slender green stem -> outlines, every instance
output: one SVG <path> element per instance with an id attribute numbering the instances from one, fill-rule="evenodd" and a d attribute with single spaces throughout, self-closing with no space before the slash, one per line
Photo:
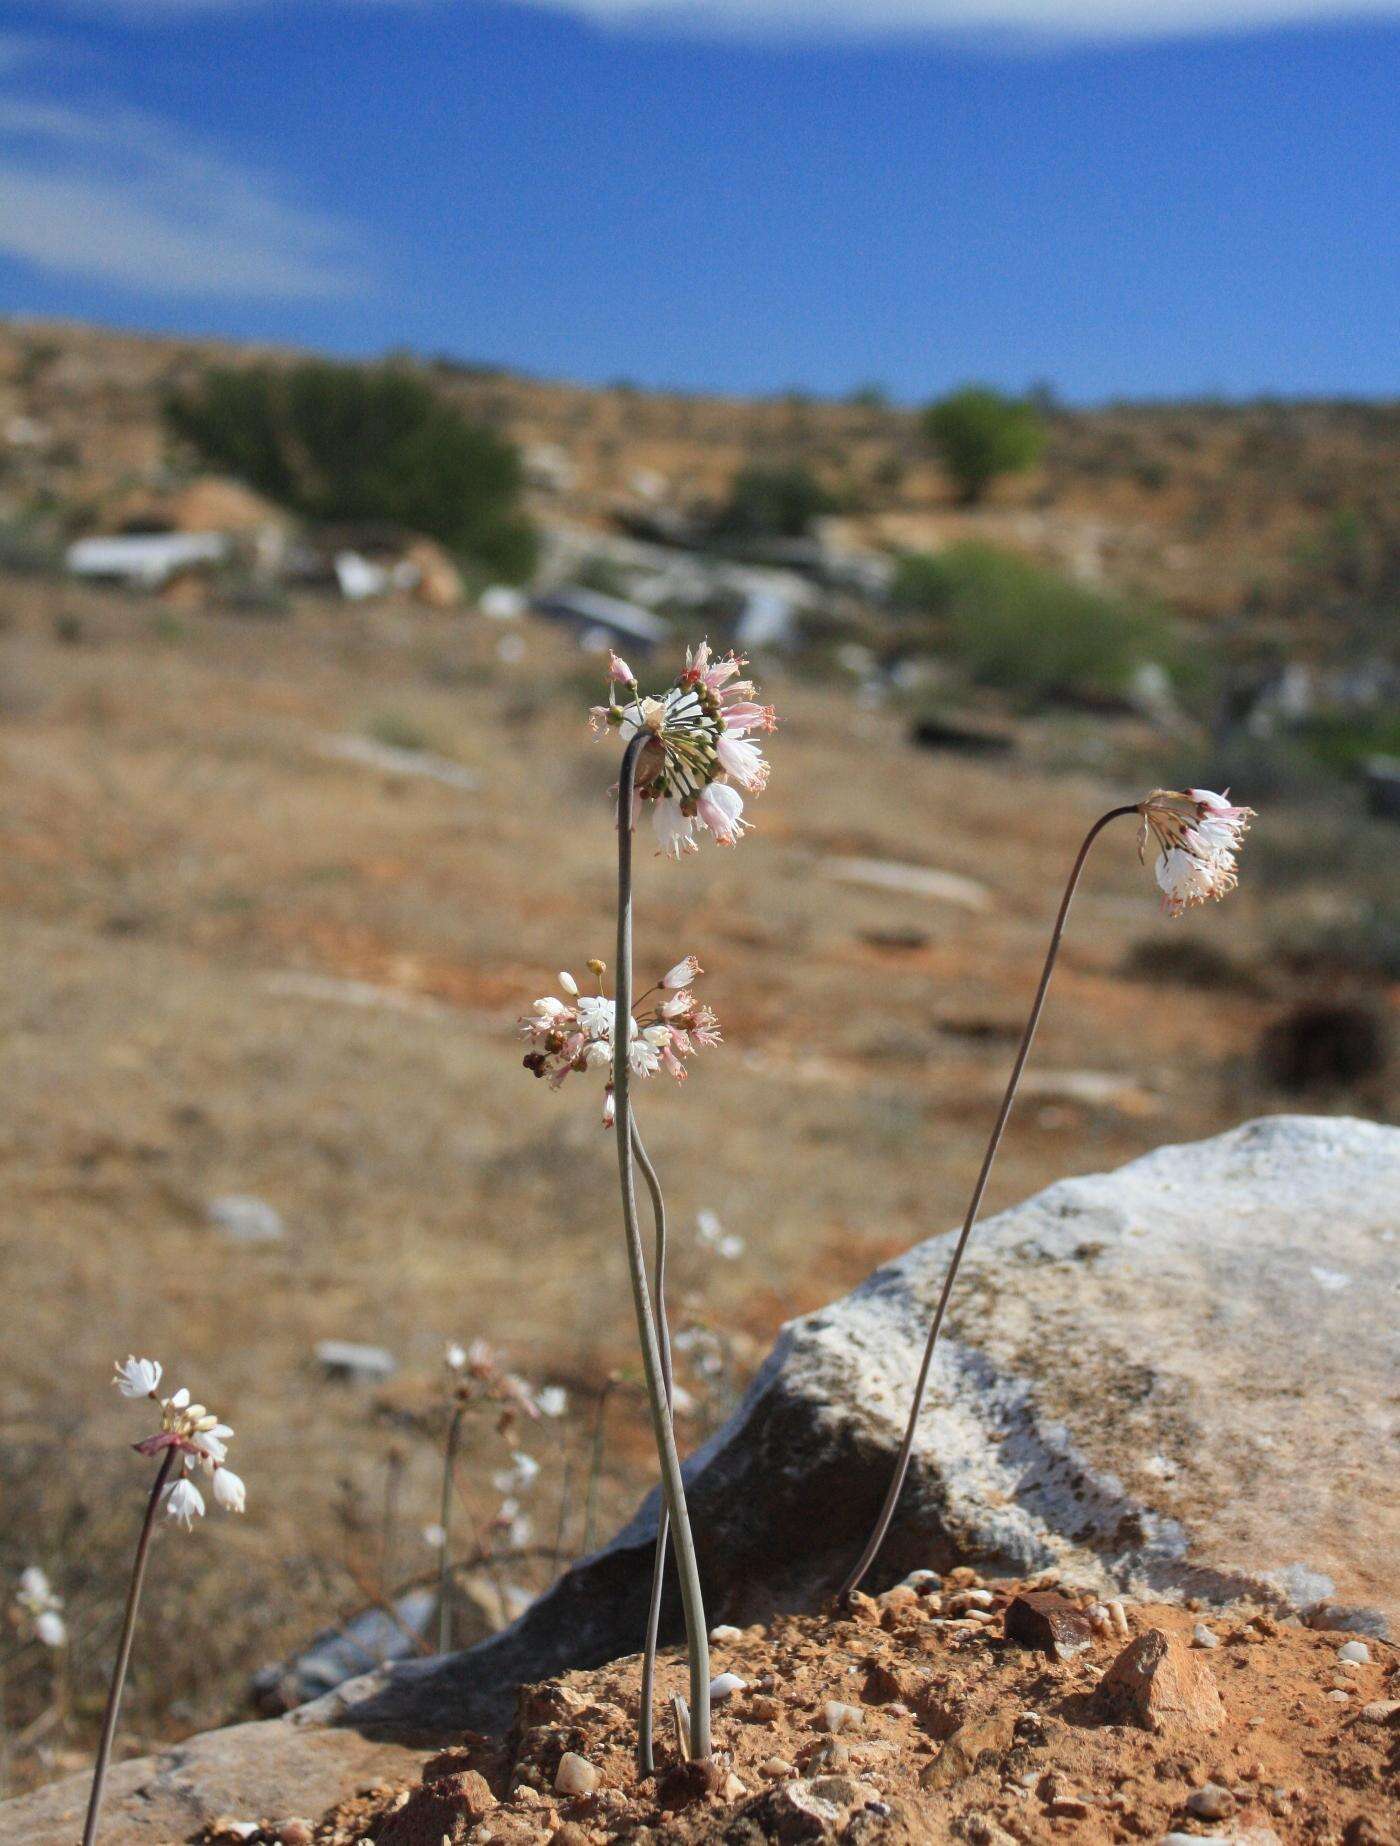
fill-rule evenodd
<path id="1" fill-rule="evenodd" d="M 1060 903 L 1040 979 L 1002 1102 L 989 1140 L 967 1213 L 951 1258 L 929 1332 L 895 1472 L 875 1526 L 859 1559 L 842 1584 L 837 1596 L 846 1597 L 859 1586 L 878 1553 L 890 1528 L 908 1472 L 934 1353 L 956 1275 L 968 1243 L 1035 1036 L 1058 955 L 1069 912 L 1089 852 L 1101 831 L 1114 820 L 1139 812 L 1134 805 L 1112 809 L 1096 821 L 1081 844 Z"/>
<path id="2" fill-rule="evenodd" d="M 108 1695 L 94 1768 L 92 1788 L 82 1838 L 82 1846 L 94 1846 L 120 1704 L 131 1653 L 140 1596 L 158 1507 L 178 1451 L 172 1447 L 165 1450 L 151 1490 L 137 1544 L 125 1607 L 116 1660 Z"/>
<path id="3" fill-rule="evenodd" d="M 638 1755 L 641 1771 L 645 1776 L 654 1773 L 653 1727 L 654 1719 L 654 1686 L 666 1552 L 669 1536 L 669 1514 L 663 1497 L 660 1508 L 642 1666 Z M 674 1421 L 672 1354 L 665 1300 L 667 1240 L 666 1206 L 657 1173 L 646 1151 L 634 1119 L 632 1129 L 633 1151 L 650 1193 L 655 1229 L 653 1273 L 653 1294 L 667 1407 Z"/>
<path id="4" fill-rule="evenodd" d="M 662 1499 L 669 1508 L 686 1627 L 690 1669 L 692 1754 L 699 1760 L 710 1757 L 709 1652 L 701 1586 L 685 1498 L 684 1483 L 663 1378 L 662 1362 L 637 1217 L 631 1122 L 629 1049 L 632 994 L 632 877 L 633 807 L 636 760 L 650 736 L 643 730 L 628 743 L 622 760 L 618 801 L 618 916 L 613 1054 L 613 1082 L 621 1194 L 629 1269 L 643 1360 L 648 1401 L 661 1468 Z"/>
<path id="5" fill-rule="evenodd" d="M 438 1586 L 438 1653 L 444 1654 L 450 1651 L 452 1642 L 451 1525 L 455 1498 L 454 1485 L 455 1461 L 465 1409 L 465 1404 L 457 1403 L 453 1409 L 446 1438 L 441 1492 L 439 1525 L 441 1533 Z"/>

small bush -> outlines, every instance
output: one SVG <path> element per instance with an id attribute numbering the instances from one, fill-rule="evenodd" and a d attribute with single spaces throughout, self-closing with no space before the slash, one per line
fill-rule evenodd
<path id="1" fill-rule="evenodd" d="M 1169 663 L 1173 650 L 1167 629 L 1159 616 L 1081 585 L 1010 554 L 969 541 L 935 555 L 914 554 L 901 560 L 890 592 L 898 608 L 917 618 L 928 642 L 955 655 L 978 682 L 1032 698 L 1072 695 L 1117 695 L 1125 691 L 1134 669 L 1147 660 Z"/>
<path id="2" fill-rule="evenodd" d="M 802 537 L 816 519 L 835 510 L 836 500 L 806 467 L 799 464 L 775 467 L 756 464 L 744 468 L 734 477 L 728 501 L 716 520 L 716 531 L 725 536 L 754 539 Z"/>
<path id="3" fill-rule="evenodd" d="M 956 484 L 963 504 L 975 504 L 999 475 L 1027 470 L 1038 461 L 1045 445 L 1045 426 L 1040 413 L 1030 401 L 1009 397 L 989 387 L 968 386 L 929 406 L 923 414 L 923 431 Z"/>
<path id="4" fill-rule="evenodd" d="M 495 433 L 472 423 L 402 364 L 370 368 L 313 361 L 287 368 L 213 368 L 199 386 L 166 406 L 171 427 L 209 462 L 243 480 L 272 499 L 311 520 L 386 522 L 429 535 L 498 576 L 516 579 L 530 574 L 535 554 L 534 532 L 517 507 L 524 479 L 515 449 Z"/>

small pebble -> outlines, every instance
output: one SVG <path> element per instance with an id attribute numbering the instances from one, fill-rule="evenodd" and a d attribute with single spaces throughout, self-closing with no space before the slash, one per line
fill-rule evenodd
<path id="1" fill-rule="evenodd" d="M 739 1675 L 732 1672 L 724 1672 L 712 1679 L 709 1687 L 711 1700 L 717 1703 L 725 1701 L 738 1692 L 746 1689 L 748 1682 Z"/>
<path id="2" fill-rule="evenodd" d="M 722 1798 L 727 1801 L 737 1801 L 743 1799 L 748 1793 L 747 1787 L 737 1774 L 730 1772 L 719 1791 Z"/>
<path id="3" fill-rule="evenodd" d="M 797 1772 L 795 1765 L 780 1757 L 775 1756 L 767 1759 L 760 1765 L 760 1772 L 766 1776 L 784 1779 L 789 1779 L 795 1776 Z"/>
<path id="4" fill-rule="evenodd" d="M 941 1587 L 941 1580 L 939 1573 L 930 1569 L 918 1569 L 907 1574 L 903 1582 L 920 1594 Z"/>
<path id="5" fill-rule="evenodd" d="M 1230 1791 L 1216 1783 L 1210 1782 L 1195 1790 L 1187 1797 L 1186 1806 L 1190 1812 L 1200 1818 L 1211 1820 L 1226 1818 L 1234 1812 L 1235 1800 Z"/>
<path id="6" fill-rule="evenodd" d="M 714 1643 L 721 1644 L 733 1643 L 742 1640 L 742 1630 L 730 1624 L 719 1624 L 709 1631 L 709 1640 Z"/>
<path id="7" fill-rule="evenodd" d="M 592 1794 L 596 1789 L 600 1779 L 598 1768 L 576 1752 L 569 1751 L 561 1757 L 553 1785 L 557 1793 L 570 1797 Z"/>
<path id="8" fill-rule="evenodd" d="M 837 1701 L 827 1701 L 822 1708 L 819 1728 L 833 1734 L 862 1727 L 864 1723 L 864 1714 L 859 1708 Z"/>
<path id="9" fill-rule="evenodd" d="M 1371 1658 L 1369 1650 L 1363 1641 L 1353 1639 L 1343 1644 L 1338 1650 L 1338 1659 L 1349 1664 L 1368 1664 Z"/>
<path id="10" fill-rule="evenodd" d="M 1335 1688 L 1328 1691 L 1327 1696 L 1330 1701 L 1341 1704 L 1348 1703 L 1350 1698 L 1349 1692 Z"/>
<path id="11" fill-rule="evenodd" d="M 890 1609 L 913 1605 L 918 1601 L 918 1591 L 907 1583 L 900 1582 L 882 1593 L 876 1600 L 882 1609 Z"/>
<path id="12" fill-rule="evenodd" d="M 1197 1623 L 1193 1630 L 1192 1645 L 1197 1648 L 1210 1649 L 1218 1648 L 1220 1644 L 1219 1637 L 1205 1623 Z"/>
<path id="13" fill-rule="evenodd" d="M 1368 1703 L 1362 1707 L 1359 1715 L 1362 1720 L 1369 1723 L 1386 1723 L 1400 1713 L 1400 1700 L 1377 1700 Z"/>
<path id="14" fill-rule="evenodd" d="M 1119 1635 L 1126 1638 L 1131 1634 L 1124 1606 L 1121 1600 L 1113 1599 L 1108 1601 L 1105 1605 L 1114 1631 Z"/>
<path id="15" fill-rule="evenodd" d="M 314 1824 L 308 1820 L 301 1818 L 292 1818 L 280 1824 L 276 1831 L 276 1838 L 280 1846 L 310 1846 L 314 1838 Z"/>

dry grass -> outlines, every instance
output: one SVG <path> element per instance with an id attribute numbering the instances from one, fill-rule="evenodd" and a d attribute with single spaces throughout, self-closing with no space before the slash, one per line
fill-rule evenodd
<path id="1" fill-rule="evenodd" d="M 89 1742 L 144 1473 L 124 1445 L 144 1431 L 105 1380 L 128 1350 L 158 1355 L 234 1424 L 251 1510 L 159 1544 L 126 1713 L 131 1747 L 216 1721 L 240 1708 L 249 1672 L 361 1602 L 378 1566 L 387 1465 L 400 1470 L 397 1577 L 432 1569 L 421 1528 L 436 1515 L 436 1438 L 425 1415 L 445 1339 L 484 1333 L 531 1377 L 594 1390 L 632 1351 L 610 1145 L 582 1088 L 552 1095 L 521 1071 L 512 1019 L 565 966 L 611 950 L 609 751 L 586 741 L 577 657 L 531 626 L 523 664 L 499 664 L 494 625 L 394 609 L 303 608 L 285 625 L 192 614 L 175 627 L 157 604 L 6 582 L 0 652 L 0 1058 L 3 1245 L 12 1328 L 0 1385 L 5 1572 L 41 1562 L 71 1601 L 75 1717 L 13 1757 L 11 1785 L 48 1772 Z M 685 1247 L 705 1206 L 748 1242 L 741 1261 L 714 1266 L 691 1243 L 678 1259 L 678 1321 L 695 1314 L 726 1330 L 742 1371 L 786 1318 L 853 1282 L 881 1258 L 960 1216 L 1066 863 L 1086 823 L 1123 788 L 1042 767 L 1056 746 L 1034 740 L 1016 767 L 991 770 L 911 751 L 898 721 L 811 689 L 777 686 L 786 717 L 752 841 L 675 867 L 644 861 L 639 887 L 639 968 L 698 952 L 728 1039 L 681 1091 L 657 1081 L 639 1099 Z M 1005 1205 L 1060 1175 L 1114 1165 L 1162 1141 L 1208 1134 L 1262 1105 L 1243 1073 L 1277 990 L 1170 987 L 1119 973 L 1131 944 L 1160 925 L 1126 830 L 1095 862 L 1036 1054 L 1043 1090 L 1016 1117 L 988 1206 Z M 827 854 L 910 859 L 985 881 L 996 901 L 987 914 L 835 883 L 821 869 Z M 393 723 L 480 775 L 474 795 L 328 758 L 321 740 Z M 646 1432 L 625 1398 L 614 1413 L 602 1494 L 609 1523 L 648 1480 Z M 326 1383 L 311 1352 L 328 1335 L 383 1343 L 402 1369 L 382 1392 Z M 207 1202 L 229 1192 L 266 1198 L 287 1221 L 284 1242 L 235 1248 L 208 1225 Z M 1268 933 L 1249 881 L 1230 909 L 1175 925 L 1181 936 L 1222 937 L 1245 964 Z M 44 1710 L 46 1665 L 30 1649 L 6 1669 L 12 1729 Z M 1044 1074 L 1086 1068 L 1122 1075 L 1121 1098 L 1099 1107 L 1057 1095 Z M 386 1003 L 360 1006 L 287 975 L 372 984 Z M 486 1425 L 463 1459 L 468 1479 L 499 1465 L 501 1445 Z M 544 1450 L 539 1526 L 551 1535 L 561 1461 Z M 575 1415 L 558 1438 L 581 1467 L 588 1418 Z M 80 616 L 80 644 L 55 638 L 62 614 Z"/>

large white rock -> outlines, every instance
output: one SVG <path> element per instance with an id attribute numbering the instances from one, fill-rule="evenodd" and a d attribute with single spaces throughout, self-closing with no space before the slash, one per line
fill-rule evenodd
<path id="1" fill-rule="evenodd" d="M 933 1376 L 915 1464 L 872 1588 L 916 1566 L 970 1562 L 1010 1573 L 1060 1565 L 1076 1579 L 1154 1596 L 1264 1597 L 1325 1624 L 1375 1629 L 1400 1620 L 1394 1562 L 1400 1551 L 1393 1417 L 1400 1338 L 1400 1130 L 1348 1119 L 1279 1117 L 1252 1122 L 1208 1142 L 1162 1149 L 1117 1172 L 1062 1182 L 977 1230 Z M 952 1236 L 940 1236 L 877 1272 L 845 1299 L 786 1327 L 736 1415 L 686 1466 L 711 1620 L 745 1622 L 780 1608 L 814 1604 L 842 1578 L 870 1526 L 887 1483 Z M 306 1808 L 298 1764 L 320 1795 L 344 1752 L 345 1788 L 396 1741 L 424 1744 L 506 1719 L 518 1684 L 637 1650 L 643 1626 L 656 1507 L 650 1501 L 604 1551 L 582 1562 L 510 1628 L 461 1655 L 379 1671 L 278 1722 L 209 1735 L 161 1759 L 120 1769 L 105 1842 L 185 1838 L 200 1813 Z M 81 1787 L 67 1784 L 0 1809 L 0 1840 L 68 1846 Z"/>

